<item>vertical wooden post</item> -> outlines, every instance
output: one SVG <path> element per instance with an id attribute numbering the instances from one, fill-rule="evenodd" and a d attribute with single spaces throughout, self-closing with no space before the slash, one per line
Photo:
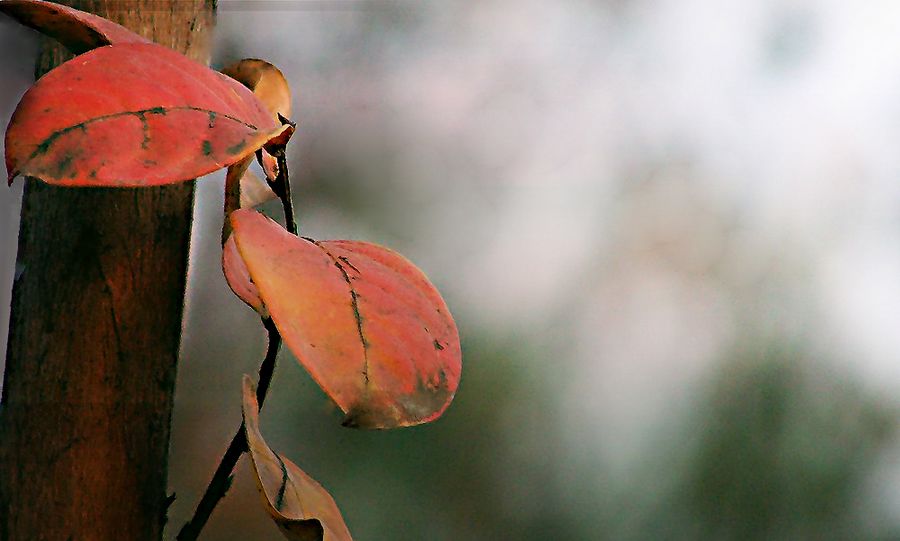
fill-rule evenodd
<path id="1" fill-rule="evenodd" d="M 143 189 L 98 189 L 58 188 L 29 180 L 24 194 L 0 420 L 0 541 L 160 540 L 165 519 L 167 460 L 194 193 L 193 184 Z M 202 62 L 208 61 L 215 0 L 73 0 L 70 5 L 108 18 Z M 56 45 L 46 45 L 36 68 L 40 74 L 65 59 Z"/>

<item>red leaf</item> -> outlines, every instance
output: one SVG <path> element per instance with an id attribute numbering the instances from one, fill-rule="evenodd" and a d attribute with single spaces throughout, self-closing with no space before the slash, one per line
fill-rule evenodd
<path id="1" fill-rule="evenodd" d="M 74 58 L 44 76 L 25 94 L 12 117 L 6 136 L 6 160 L 10 183 L 18 174 L 39 178 L 51 184 L 74 186 L 145 186 L 166 184 L 193 179 L 239 161 L 290 128 L 278 124 L 254 95 L 239 83 L 160 45 L 148 43 L 130 43 L 103 47 Z"/>
<path id="2" fill-rule="evenodd" d="M 0 4 L 0 12 L 12 17 L 22 24 L 58 40 L 74 54 L 80 54 L 95 48 L 116 43 L 149 43 L 150 41 L 135 33 L 117 24 L 95 15 L 55 3 L 38 0 L 2 0 Z"/>
<path id="3" fill-rule="evenodd" d="M 237 210 L 231 217 L 237 247 L 268 311 L 291 351 L 347 416 L 345 425 L 369 428 L 388 428 L 429 422 L 439 417 L 450 403 L 457 388 L 461 369 L 460 345 L 456 326 L 441 296 L 418 268 L 395 252 L 369 243 L 349 241 L 315 242 L 293 236 L 276 223 L 252 210 Z"/>
<path id="4" fill-rule="evenodd" d="M 260 296 L 257 288 L 250 278 L 249 272 L 237 249 L 233 235 L 230 235 L 223 246 L 222 261 L 223 271 L 227 282 L 234 294 L 255 310 L 263 317 L 267 317 L 268 312 Z"/>
<path id="5" fill-rule="evenodd" d="M 243 381 L 243 409 L 245 432 L 258 489 L 263 497 L 266 508 L 286 538 L 292 541 L 320 540 L 331 541 L 352 541 L 349 531 L 333 498 L 321 485 L 288 459 L 272 451 L 263 438 L 259 428 L 259 411 L 255 388 L 249 376 L 245 375 Z"/>

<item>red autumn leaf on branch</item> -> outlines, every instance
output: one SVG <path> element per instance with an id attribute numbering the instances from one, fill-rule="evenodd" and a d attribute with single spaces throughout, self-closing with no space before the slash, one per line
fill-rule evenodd
<path id="1" fill-rule="evenodd" d="M 229 286 L 235 295 L 255 310 L 262 317 L 268 317 L 268 312 L 259 294 L 258 289 L 251 279 L 247 268 L 238 250 L 233 235 L 229 234 L 223 245 L 222 260 L 223 273 Z M 230 224 L 229 220 L 225 220 L 225 224 Z M 229 174 L 232 174 L 232 169 L 229 169 Z"/>
<path id="2" fill-rule="evenodd" d="M 166 184 L 193 179 L 239 161 L 272 140 L 288 134 L 292 128 L 279 124 L 252 93 L 239 83 L 160 45 L 145 43 L 128 43 L 99 48 L 74 58 L 44 76 L 25 94 L 14 113 L 6 134 L 6 160 L 10 183 L 16 175 L 35 177 L 49 183 L 71 186 L 146 186 Z"/>
<path id="3" fill-rule="evenodd" d="M 271 451 L 259 432 L 258 411 L 271 377 L 281 337 L 312 376 L 346 414 L 347 427 L 390 428 L 430 422 L 440 417 L 452 401 L 460 380 L 461 358 L 457 328 L 442 298 L 421 271 L 400 255 L 376 245 L 351 241 L 315 241 L 295 236 L 255 211 L 238 209 L 279 194 L 290 232 L 296 233 L 285 150 L 295 125 L 287 119 L 291 105 L 288 84 L 280 70 L 262 60 L 244 60 L 219 74 L 103 18 L 41 0 L 0 0 L 0 11 L 60 41 L 79 56 L 50 72 L 25 94 L 12 117 L 6 136 L 6 162 L 10 183 L 18 174 L 65 186 L 150 186 L 185 181 L 227 166 L 226 213 L 234 232 L 224 229 L 223 269 L 234 292 L 259 312 L 270 335 L 269 351 L 260 370 L 260 403 L 248 378 L 244 381 L 244 423 L 233 440 L 193 518 L 177 537 L 194 540 L 230 483 L 229 476 L 240 454 L 248 450 L 268 511 L 289 540 L 350 541 L 350 534 L 332 497 L 291 461 Z M 261 161 L 273 191 L 260 182 L 241 190 L 252 155 L 262 148 Z"/>
<path id="4" fill-rule="evenodd" d="M 59 41 L 74 54 L 80 54 L 95 48 L 116 43 L 151 43 L 147 39 L 117 24 L 98 16 L 55 3 L 38 0 L 2 0 L 0 4 L 0 13 L 4 13 L 21 23 Z"/>
<path id="5" fill-rule="evenodd" d="M 334 241 L 315 242 L 292 235 L 275 222 L 252 210 L 239 210 L 231 214 L 235 243 L 264 304 L 289 348 L 331 398 L 347 415 L 345 425 L 369 428 L 388 428 L 426 423 L 439 417 L 450 403 L 457 388 L 461 369 L 460 343 L 455 323 L 439 293 L 418 268 L 395 252 L 366 242 Z"/>

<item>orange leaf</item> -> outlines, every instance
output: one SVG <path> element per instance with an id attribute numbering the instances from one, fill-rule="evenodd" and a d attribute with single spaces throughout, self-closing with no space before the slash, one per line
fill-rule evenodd
<path id="1" fill-rule="evenodd" d="M 18 174 L 39 178 L 48 183 L 71 186 L 146 186 L 166 184 L 192 179 L 240 161 L 291 128 L 277 123 L 259 100 L 241 84 L 167 48 L 152 43 L 127 43 L 99 48 L 74 58 L 44 76 L 25 94 L 13 115 L 6 134 L 6 160 L 10 183 Z"/>
<path id="2" fill-rule="evenodd" d="M 292 352 L 347 416 L 344 425 L 369 428 L 388 428 L 426 423 L 439 417 L 450 403 L 457 388 L 461 370 L 460 344 L 456 326 L 441 296 L 418 268 L 395 252 L 369 243 L 349 241 L 315 242 L 291 235 L 276 223 L 255 211 L 239 210 L 231 214 L 236 246 L 273 320 Z"/>
<path id="3" fill-rule="evenodd" d="M 149 43 L 150 41 L 124 27 L 98 16 L 55 3 L 38 0 L 1 0 L 0 5 L 0 13 L 4 13 L 21 23 L 59 41 L 74 54 L 80 54 L 95 48 L 116 43 Z"/>
<path id="4" fill-rule="evenodd" d="M 331 541 L 351 541 L 350 533 L 332 496 L 318 483 L 288 459 L 273 452 L 262 437 L 259 427 L 259 409 L 256 397 L 256 389 L 248 375 L 243 377 L 243 412 L 246 437 L 257 484 L 268 511 L 287 539 L 294 541 L 320 540 Z"/>
<path id="5" fill-rule="evenodd" d="M 260 202 L 266 200 L 259 195 L 260 189 L 255 190 L 247 189 L 247 182 L 264 183 L 248 170 L 252 156 L 248 156 L 241 161 L 228 167 L 225 185 L 225 214 L 226 218 L 223 223 L 222 239 L 223 243 L 222 261 L 223 273 L 230 288 L 238 297 L 255 310 L 264 318 L 268 317 L 268 313 L 256 287 L 250 278 L 249 273 L 238 251 L 232 235 L 231 221 L 226 217 L 233 211 L 243 207 L 251 207 L 255 204 L 248 204 L 248 196 L 255 195 L 260 198 Z"/>
<path id="6" fill-rule="evenodd" d="M 256 287 L 251 280 L 249 273 L 237 249 L 233 235 L 230 235 L 223 246 L 222 264 L 227 283 L 234 293 L 238 297 L 255 310 L 263 317 L 267 317 L 268 313 Z"/>

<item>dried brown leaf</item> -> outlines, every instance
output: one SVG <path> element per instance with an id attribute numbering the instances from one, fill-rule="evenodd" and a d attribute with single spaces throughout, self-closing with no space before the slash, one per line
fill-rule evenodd
<path id="1" fill-rule="evenodd" d="M 271 450 L 264 440 L 259 428 L 259 409 L 256 397 L 256 389 L 250 377 L 245 375 L 243 381 L 243 411 L 246 437 L 257 484 L 268 511 L 286 538 L 292 541 L 352 541 L 351 535 L 333 498 L 322 486 L 289 460 Z"/>

